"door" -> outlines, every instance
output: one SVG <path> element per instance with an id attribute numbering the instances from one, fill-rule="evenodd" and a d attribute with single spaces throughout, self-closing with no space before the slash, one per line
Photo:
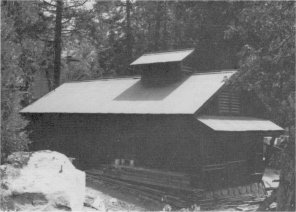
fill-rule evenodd
<path id="1" fill-rule="evenodd" d="M 247 154 L 248 154 L 246 150 L 247 144 L 246 140 L 242 135 L 240 132 L 231 132 L 233 133 L 228 133 L 224 135 L 226 136 L 221 136 L 225 141 L 225 156 L 227 164 L 227 172 L 228 184 L 231 185 L 238 185 L 246 181 L 247 177 L 247 172 L 248 168 L 247 163 Z"/>
<path id="2" fill-rule="evenodd" d="M 224 142 L 223 138 L 222 140 L 215 136 L 213 136 L 203 141 L 203 156 L 204 154 L 203 167 L 202 169 L 204 182 L 206 188 L 212 190 L 219 188 L 225 187 L 227 180 L 227 176 L 225 160 L 225 149 Z"/>

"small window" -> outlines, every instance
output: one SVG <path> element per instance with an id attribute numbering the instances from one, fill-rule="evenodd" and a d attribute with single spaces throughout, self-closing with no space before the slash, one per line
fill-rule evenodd
<path id="1" fill-rule="evenodd" d="M 219 96 L 218 99 L 218 103 L 219 113 L 222 114 L 239 114 L 240 112 L 240 97 L 239 99 L 238 93 L 234 92 L 224 91 L 222 91 Z"/>

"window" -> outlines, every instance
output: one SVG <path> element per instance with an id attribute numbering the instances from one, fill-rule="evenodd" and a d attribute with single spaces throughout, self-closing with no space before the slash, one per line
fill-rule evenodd
<path id="1" fill-rule="evenodd" d="M 218 105 L 219 113 L 222 114 L 239 114 L 240 112 L 240 99 L 238 93 L 234 92 L 226 91 L 222 91 L 219 96 L 218 99 Z"/>

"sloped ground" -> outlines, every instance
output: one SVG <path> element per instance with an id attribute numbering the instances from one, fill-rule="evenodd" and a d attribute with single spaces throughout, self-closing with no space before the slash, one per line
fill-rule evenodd
<path id="1" fill-rule="evenodd" d="M 155 201 L 135 193 L 128 192 L 123 188 L 117 185 L 112 185 L 104 183 L 104 181 L 96 180 L 94 181 L 87 177 L 87 182 L 85 208 L 86 211 L 94 210 L 113 211 L 160 211 L 164 209 L 170 210 L 171 208 L 166 206 L 161 200 Z M 238 193 L 234 192 L 232 196 L 221 196 L 223 192 L 217 193 L 213 193 L 214 198 L 209 199 L 204 201 L 199 205 L 193 208 L 181 209 L 184 210 L 191 211 L 196 210 L 225 211 L 256 211 L 261 203 L 264 199 L 266 195 L 254 195 Z M 264 174 L 263 180 L 265 187 L 277 187 L 278 183 L 272 181 L 279 178 L 279 172 L 275 170 L 267 169 Z"/>
<path id="2" fill-rule="evenodd" d="M 116 198 L 112 196 L 102 192 L 96 189 L 90 188 L 92 187 L 87 187 L 86 190 L 86 196 L 85 207 L 86 211 L 98 211 L 96 210 L 103 211 L 120 211 L 124 210 L 129 211 L 144 211 L 144 209 L 134 204 L 129 201 L 125 201 L 123 197 L 119 198 Z"/>
<path id="3" fill-rule="evenodd" d="M 139 196 L 124 192 L 118 188 L 112 187 L 108 185 L 101 184 L 88 182 L 86 192 L 86 202 L 88 207 L 85 207 L 86 211 L 91 211 L 89 210 L 98 211 L 140 211 L 162 211 L 165 207 L 168 211 L 172 209 L 170 207 L 166 207 L 166 203 L 160 203 L 153 201 L 146 200 Z M 200 210 L 221 211 L 256 211 L 260 204 L 264 198 L 258 198 L 251 196 L 246 195 L 239 197 L 232 197 L 225 199 L 216 199 L 203 202 L 201 207 L 190 208 L 182 209 L 184 211 L 196 211 Z"/>
<path id="4" fill-rule="evenodd" d="M 163 209 L 160 205 L 158 206 L 152 203 L 146 202 L 140 198 L 126 193 L 120 190 L 120 188 L 113 187 L 109 185 L 105 185 L 103 182 L 101 183 L 96 182 L 94 183 L 88 180 L 86 190 L 85 211 L 148 211 L 158 211 Z"/>

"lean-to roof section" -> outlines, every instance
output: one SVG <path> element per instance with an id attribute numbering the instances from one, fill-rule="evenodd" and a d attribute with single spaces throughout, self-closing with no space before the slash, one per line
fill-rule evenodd
<path id="1" fill-rule="evenodd" d="M 216 131 L 228 131 L 232 132 L 237 131 L 241 132 L 244 131 L 283 131 L 284 129 L 269 120 L 260 119 L 251 117 L 223 116 L 201 116 L 196 119 L 206 125 L 212 129 Z"/>

